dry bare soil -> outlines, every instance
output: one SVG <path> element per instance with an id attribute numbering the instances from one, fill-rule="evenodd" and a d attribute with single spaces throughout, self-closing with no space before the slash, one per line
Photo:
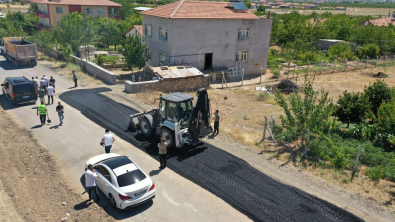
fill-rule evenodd
<path id="1" fill-rule="evenodd" d="M 93 202 L 87 202 L 87 195 L 82 195 L 71 189 L 63 175 L 53 156 L 45 149 L 40 144 L 34 137 L 31 131 L 18 125 L 12 120 L 12 116 L 5 111 L 0 106 L 0 209 L 0 221 L 58 221 L 67 219 L 67 221 L 113 221 L 113 218 L 109 216 L 103 211 Z"/>

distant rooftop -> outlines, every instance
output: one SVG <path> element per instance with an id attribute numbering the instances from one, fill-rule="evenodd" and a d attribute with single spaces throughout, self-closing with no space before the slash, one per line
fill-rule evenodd
<path id="1" fill-rule="evenodd" d="M 107 0 L 32 0 L 31 2 L 35 3 L 44 4 L 48 4 L 67 5 L 83 5 L 102 6 L 121 6 L 123 5 Z"/>
<path id="2" fill-rule="evenodd" d="M 153 8 L 147 7 L 138 7 L 134 8 L 134 10 L 139 11 L 146 11 L 151 9 Z"/>
<path id="3" fill-rule="evenodd" d="M 149 10 L 141 12 L 141 14 L 165 18 L 176 19 L 240 19 L 259 19 L 252 11 L 248 10 L 235 10 L 230 2 L 219 2 L 197 1 L 186 1 L 182 0 L 168 4 Z"/>

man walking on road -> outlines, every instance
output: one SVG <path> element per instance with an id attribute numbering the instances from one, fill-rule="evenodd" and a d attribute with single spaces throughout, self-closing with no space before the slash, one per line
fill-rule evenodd
<path id="1" fill-rule="evenodd" d="M 111 135 L 109 129 L 106 129 L 105 132 L 106 134 L 104 135 L 102 140 L 100 141 L 104 142 L 105 146 L 105 151 L 106 153 L 110 153 L 110 149 L 112 148 L 112 144 L 114 143 L 115 139 L 112 133 Z"/>
<path id="2" fill-rule="evenodd" d="M 49 84 L 50 85 L 52 85 L 55 90 L 55 79 L 51 76 L 50 75 Z"/>
<path id="3" fill-rule="evenodd" d="M 163 169 L 166 167 L 166 161 L 167 147 L 168 143 L 167 145 L 166 140 L 165 138 L 161 138 L 161 143 L 158 144 L 159 152 L 159 158 L 160 164 L 160 168 Z"/>
<path id="4" fill-rule="evenodd" d="M 37 116 L 39 115 L 40 117 L 41 125 L 44 125 L 46 120 L 47 110 L 43 102 L 42 101 L 41 105 L 38 106 L 37 111 Z"/>
<path id="5" fill-rule="evenodd" d="M 100 196 L 99 198 L 98 192 L 95 181 L 95 179 L 100 177 L 101 176 L 96 174 L 92 164 L 89 164 L 88 167 L 85 172 L 85 185 L 87 192 L 89 196 L 89 201 L 93 200 L 92 199 L 92 192 L 94 192 L 96 196 L 96 202 L 100 201 Z"/>
<path id="6" fill-rule="evenodd" d="M 55 91 L 54 89 L 50 84 L 47 89 L 48 99 L 48 105 L 51 104 L 53 104 L 53 98 Z M 50 103 L 50 99 L 52 99 L 52 103 Z"/>
<path id="7" fill-rule="evenodd" d="M 40 88 L 37 92 L 38 96 L 40 99 L 40 103 L 44 103 L 45 105 L 45 93 L 44 89 Z"/>
<path id="8" fill-rule="evenodd" d="M 219 131 L 219 125 L 220 117 L 219 110 L 216 110 L 214 120 L 215 118 L 214 125 L 214 130 L 213 135 L 218 135 Z"/>
<path id="9" fill-rule="evenodd" d="M 43 77 L 46 82 L 46 86 L 48 87 L 49 81 L 48 76 L 47 78 L 44 74 Z"/>
<path id="10" fill-rule="evenodd" d="M 36 80 L 33 76 L 31 81 L 34 85 L 36 89 L 37 91 L 38 89 L 38 85 Z"/>
<path id="11" fill-rule="evenodd" d="M 64 108 L 61 104 L 61 102 L 58 102 L 58 106 L 56 107 L 56 111 L 58 114 L 60 122 L 60 125 L 62 125 L 64 117 Z"/>
<path id="12" fill-rule="evenodd" d="M 77 80 L 77 75 L 75 71 L 73 69 L 72 74 L 73 74 L 73 78 L 75 85 L 74 87 L 76 87 L 78 86 L 77 83 L 78 78 Z"/>
<path id="13" fill-rule="evenodd" d="M 46 88 L 46 82 L 44 78 L 42 76 L 40 83 L 40 88 L 44 90 L 44 91 L 46 95 L 46 90 L 47 86 Z"/>

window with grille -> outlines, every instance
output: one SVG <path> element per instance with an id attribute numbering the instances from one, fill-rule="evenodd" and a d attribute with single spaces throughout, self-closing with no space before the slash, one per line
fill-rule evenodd
<path id="1" fill-rule="evenodd" d="M 249 38 L 249 28 L 239 28 L 238 31 L 238 39 L 245 39 Z"/>
<path id="2" fill-rule="evenodd" d="M 236 61 L 247 61 L 247 51 L 237 51 L 236 54 Z"/>
<path id="3" fill-rule="evenodd" d="M 160 28 L 160 39 L 163 40 L 167 40 L 168 38 L 168 33 L 166 28 Z"/>

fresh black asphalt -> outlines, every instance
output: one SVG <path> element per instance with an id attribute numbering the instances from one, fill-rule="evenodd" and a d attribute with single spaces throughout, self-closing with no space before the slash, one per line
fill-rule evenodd
<path id="1" fill-rule="evenodd" d="M 252 167 L 245 161 L 221 149 L 206 143 L 201 143 L 195 146 L 189 146 L 179 149 L 169 150 L 167 166 L 172 170 L 216 195 L 255 221 L 332 221 L 363 221 L 362 219 L 326 201 L 308 194 L 294 187 L 280 183 Z M 95 89 L 79 90 L 74 90 L 61 94 L 60 98 L 69 105 L 81 111 L 83 115 L 103 127 L 109 129 L 122 139 L 129 142 L 138 148 L 144 151 L 152 157 L 158 159 L 157 137 L 147 139 L 139 134 L 127 131 L 129 123 L 129 116 L 138 112 L 134 109 L 117 102 L 100 93 L 112 90 L 104 87 Z"/>

